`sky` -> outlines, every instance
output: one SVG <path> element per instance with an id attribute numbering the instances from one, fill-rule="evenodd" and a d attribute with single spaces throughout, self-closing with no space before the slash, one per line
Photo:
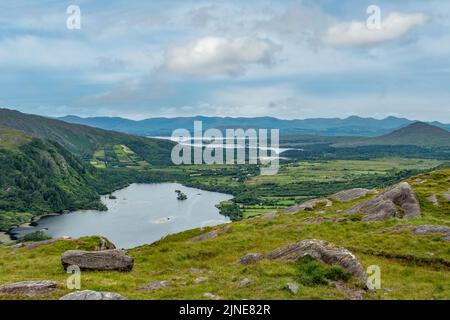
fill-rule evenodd
<path id="1" fill-rule="evenodd" d="M 217 0 L 87 1 L 45 1 L 2 0 L 0 6 L 0 107 L 49 116 L 118 116 L 135 119 L 163 116 L 167 117 L 200 115 L 221 116 L 271 116 L 283 119 L 325 117 L 347 117 L 353 115 L 378 118 L 397 116 L 417 120 L 450 122 L 450 0 L 274 0 Z M 73 18 L 74 11 L 66 12 L 71 4 L 80 7 L 80 19 Z M 80 20 L 80 29 L 67 27 L 68 20 L 73 23 Z M 374 6 L 379 9 L 379 16 L 373 11 Z"/>

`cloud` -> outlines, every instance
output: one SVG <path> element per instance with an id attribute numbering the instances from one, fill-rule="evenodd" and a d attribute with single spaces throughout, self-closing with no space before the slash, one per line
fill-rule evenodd
<path id="1" fill-rule="evenodd" d="M 255 39 L 247 37 L 232 38 L 216 37 L 205 37 L 193 41 L 184 46 L 172 48 L 167 53 L 165 64 L 165 68 L 171 72 L 197 76 L 226 75 L 236 76 L 245 72 L 246 67 L 253 64 L 258 64 L 269 65 L 273 63 L 275 54 L 280 48 L 268 39 Z"/>
<path id="2" fill-rule="evenodd" d="M 381 29 L 369 29 L 365 23 L 367 22 L 355 21 L 339 23 L 330 27 L 325 33 L 322 38 L 323 42 L 331 45 L 340 46 L 357 46 L 375 44 L 398 38 L 406 34 L 414 27 L 423 25 L 427 21 L 427 17 L 423 13 L 411 14 L 405 14 L 394 12 L 388 15 L 385 19 L 381 21 Z"/>

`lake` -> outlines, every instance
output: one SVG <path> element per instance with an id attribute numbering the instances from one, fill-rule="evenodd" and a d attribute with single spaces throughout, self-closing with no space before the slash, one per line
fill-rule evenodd
<path id="1" fill-rule="evenodd" d="M 113 193 L 116 199 L 111 199 L 107 196 L 102 196 L 102 202 L 108 207 L 108 211 L 85 210 L 60 215 L 46 216 L 37 221 L 37 227 L 18 228 L 12 231 L 12 235 L 19 236 L 36 230 L 45 229 L 47 234 L 53 237 L 69 236 L 75 238 L 90 235 L 99 235 L 107 237 L 119 248 L 130 248 L 156 241 L 167 235 L 195 228 L 226 223 L 230 221 L 227 217 L 220 215 L 216 205 L 223 201 L 231 199 L 231 195 L 191 188 L 174 183 L 161 183 L 157 184 L 133 184 L 128 187 Z M 176 189 L 187 195 L 187 200 L 177 200 Z"/>

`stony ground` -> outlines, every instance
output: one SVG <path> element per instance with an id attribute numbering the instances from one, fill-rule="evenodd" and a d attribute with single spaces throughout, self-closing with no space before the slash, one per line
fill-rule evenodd
<path id="1" fill-rule="evenodd" d="M 133 271 L 81 271 L 81 290 L 114 292 L 130 299 L 368 299 L 450 299 L 450 240 L 446 229 L 450 227 L 450 170 L 442 170 L 407 180 L 420 205 L 421 215 L 409 218 L 404 214 L 411 208 L 396 198 L 387 206 L 390 210 L 385 221 L 363 221 L 368 212 L 348 214 L 350 209 L 383 193 L 380 189 L 378 194 L 368 193 L 359 198 L 341 203 L 331 196 L 332 205 L 327 201 L 319 201 L 311 206 L 274 213 L 211 229 L 197 229 L 169 236 L 155 243 L 126 251 L 134 260 Z M 99 250 L 100 237 L 88 237 L 79 239 L 64 239 L 21 248 L 13 246 L 0 247 L 0 285 L 29 280 L 45 280 L 56 281 L 56 288 L 31 296 L 0 293 L 1 299 L 57 299 L 73 291 L 66 288 L 67 275 L 61 263 L 61 255 L 68 250 Z M 310 239 L 323 240 L 339 248 L 344 248 L 353 254 L 364 271 L 370 266 L 379 266 L 381 273 L 381 288 L 373 291 L 367 290 L 364 283 L 354 276 L 346 279 L 342 271 L 330 270 L 343 277 L 336 279 L 326 278 L 330 273 L 329 267 L 335 267 L 336 261 L 325 267 L 318 263 L 297 260 L 269 259 L 271 252 Z M 236 262 L 248 253 L 256 253 L 246 257 L 260 257 L 248 264 Z"/>

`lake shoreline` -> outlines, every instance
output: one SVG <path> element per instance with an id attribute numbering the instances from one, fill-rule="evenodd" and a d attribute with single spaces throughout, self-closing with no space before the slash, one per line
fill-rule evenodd
<path id="1" fill-rule="evenodd" d="M 68 236 L 74 238 L 92 235 L 98 235 L 105 236 L 119 246 L 126 248 L 132 248 L 139 245 L 152 243 L 167 235 L 197 228 L 231 222 L 229 217 L 221 214 L 216 205 L 233 198 L 234 195 L 201 189 L 174 182 L 166 182 L 162 183 L 134 183 L 113 193 L 114 198 L 102 195 L 100 200 L 109 209 L 105 212 L 97 210 L 79 210 L 68 213 L 60 213 L 46 214 L 33 217 L 29 222 L 8 230 L 9 240 L 17 240 L 29 233 L 43 229 L 51 237 L 57 237 Z M 187 194 L 187 199 L 177 199 L 176 189 Z"/>

